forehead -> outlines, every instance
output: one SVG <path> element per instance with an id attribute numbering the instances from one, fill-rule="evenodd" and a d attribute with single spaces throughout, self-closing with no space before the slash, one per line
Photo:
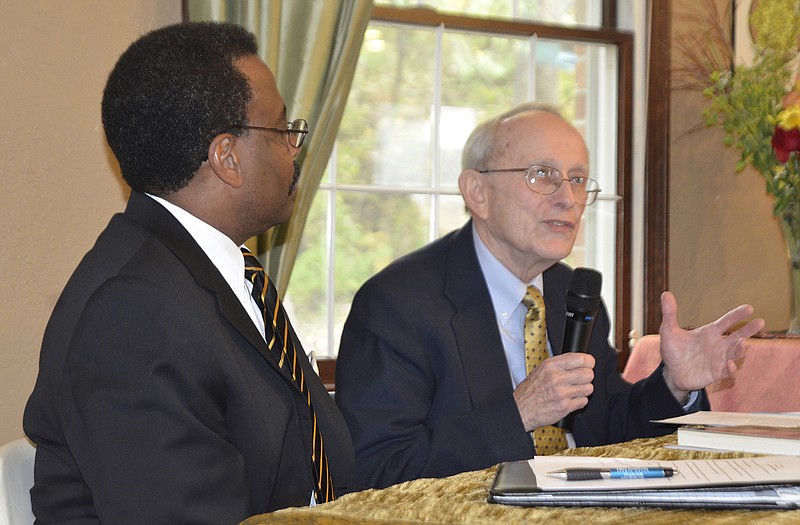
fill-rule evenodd
<path id="1" fill-rule="evenodd" d="M 272 125 L 280 123 L 281 119 L 285 120 L 285 107 L 283 99 L 280 94 L 273 74 L 262 60 L 257 55 L 249 55 L 236 60 L 236 66 L 248 79 L 253 95 L 248 110 L 250 121 L 259 125 Z"/>
<path id="2" fill-rule="evenodd" d="M 580 165 L 588 166 L 588 150 L 582 137 L 575 127 L 556 114 L 544 111 L 532 111 L 510 117 L 501 123 L 498 133 L 496 155 L 503 160 L 532 164 L 538 162 L 559 164 L 554 166 L 561 169 Z"/>

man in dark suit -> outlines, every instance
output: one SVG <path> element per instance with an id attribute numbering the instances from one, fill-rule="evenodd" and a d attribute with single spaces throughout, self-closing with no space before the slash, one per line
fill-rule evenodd
<path id="1" fill-rule="evenodd" d="M 618 374 L 615 350 L 608 344 L 609 318 L 601 306 L 586 353 L 560 353 L 565 323 L 565 297 L 573 271 L 559 261 L 571 252 L 584 208 L 593 201 L 596 184 L 589 177 L 587 147 L 577 130 L 551 109 L 528 103 L 477 126 L 465 145 L 459 187 L 472 218 L 464 227 L 392 263 L 364 284 L 356 295 L 342 335 L 336 374 L 336 400 L 348 423 L 354 442 L 359 479 L 365 486 L 380 487 L 419 477 L 438 477 L 531 457 L 539 452 L 531 431 L 550 426 L 577 410 L 567 444 L 594 446 L 670 432 L 649 422 L 704 406 L 703 387 L 734 372 L 734 361 L 743 351 L 740 341 L 763 327 L 763 320 L 753 320 L 726 337 L 721 334 L 752 314 L 752 307 L 743 305 L 710 324 L 690 332 L 678 328 L 676 299 L 667 291 L 662 298 L 663 321 L 661 329 L 663 365 L 648 378 L 630 386 Z M 530 285 L 544 295 L 548 358 L 529 372 L 525 362 L 527 341 L 522 332 L 528 309 L 522 302 Z"/>
<path id="2" fill-rule="evenodd" d="M 24 429 L 37 446 L 32 504 L 38 523 L 191 524 L 236 523 L 254 514 L 327 500 L 353 489 L 356 482 L 351 438 L 339 411 L 321 383 L 293 331 L 287 326 L 305 386 L 300 386 L 279 364 L 276 356 L 292 350 L 269 345 L 286 335 L 264 319 L 263 307 L 271 320 L 273 303 L 264 307 L 251 295 L 254 283 L 245 279 L 245 262 L 240 247 L 246 240 L 289 218 L 299 173 L 295 160 L 308 126 L 303 120 L 287 123 L 285 106 L 269 68 L 258 58 L 255 37 L 240 27 L 224 24 L 200 23 L 169 26 L 144 35 L 124 52 L 108 78 L 101 112 L 107 139 L 132 190 L 125 212 L 114 216 L 68 282 L 54 310 L 43 339 L 38 380 L 24 413 Z M 327 467 L 312 461 L 312 449 L 318 449 L 322 440 Z"/>

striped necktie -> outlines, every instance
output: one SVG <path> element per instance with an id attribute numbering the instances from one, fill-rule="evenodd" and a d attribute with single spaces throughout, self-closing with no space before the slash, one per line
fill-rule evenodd
<path id="1" fill-rule="evenodd" d="M 257 258 L 246 248 L 242 248 L 245 264 L 245 278 L 253 284 L 252 295 L 264 318 L 267 345 L 283 373 L 290 377 L 299 390 L 305 397 L 311 413 L 313 429 L 312 444 L 312 461 L 315 472 L 315 501 L 321 503 L 334 500 L 335 496 L 327 458 L 311 398 L 290 332 L 290 323 L 278 295 L 276 287 L 267 276 Z"/>
<path id="2" fill-rule="evenodd" d="M 546 321 L 544 300 L 538 289 L 534 286 L 528 286 L 527 290 L 522 302 L 528 309 L 526 315 L 524 327 L 524 334 L 526 373 L 529 374 L 545 359 L 549 357 L 546 344 Z M 561 451 L 567 448 L 566 435 L 564 430 L 553 426 L 535 428 L 532 433 L 537 455 L 550 455 Z"/>

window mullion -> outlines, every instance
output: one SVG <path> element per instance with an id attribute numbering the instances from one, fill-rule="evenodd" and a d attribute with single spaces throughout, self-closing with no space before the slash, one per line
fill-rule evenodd
<path id="1" fill-rule="evenodd" d="M 336 219 L 336 195 L 338 152 L 338 143 L 334 143 L 328 167 L 330 181 L 333 189 L 328 192 L 328 210 L 326 238 L 326 252 L 328 263 L 326 304 L 327 352 L 328 356 L 336 356 L 336 342 L 334 337 L 335 321 L 335 272 L 336 264 L 335 253 Z"/>
<path id="2" fill-rule="evenodd" d="M 432 185 L 434 190 L 431 204 L 431 215 L 429 223 L 429 240 L 435 240 L 437 236 L 439 217 L 439 206 L 440 202 L 438 191 L 441 185 L 441 175 L 440 171 L 441 165 L 440 138 L 442 89 L 442 67 L 443 57 L 442 46 L 445 28 L 444 24 L 440 24 L 437 28 L 436 33 L 435 68 L 433 100 L 432 147 Z"/>
<path id="3" fill-rule="evenodd" d="M 536 49 L 538 41 L 538 36 L 534 34 L 528 38 L 529 48 L 528 85 L 528 100 L 536 101 L 536 66 L 537 62 Z"/>

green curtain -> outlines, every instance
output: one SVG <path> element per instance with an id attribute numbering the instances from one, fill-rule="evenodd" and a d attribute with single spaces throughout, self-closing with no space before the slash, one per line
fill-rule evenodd
<path id="1" fill-rule="evenodd" d="M 256 250 L 281 295 L 285 294 L 300 244 L 300 240 L 313 199 L 330 156 L 349 92 L 364 35 L 372 9 L 372 0 L 186 0 L 185 7 L 188 21 L 215 20 L 239 24 L 253 32 L 258 39 L 260 54 L 275 75 L 278 87 L 286 102 L 288 118 L 307 118 L 311 130 L 298 160 L 301 166 L 301 177 L 293 214 L 287 223 L 273 228 L 258 238 Z"/>

